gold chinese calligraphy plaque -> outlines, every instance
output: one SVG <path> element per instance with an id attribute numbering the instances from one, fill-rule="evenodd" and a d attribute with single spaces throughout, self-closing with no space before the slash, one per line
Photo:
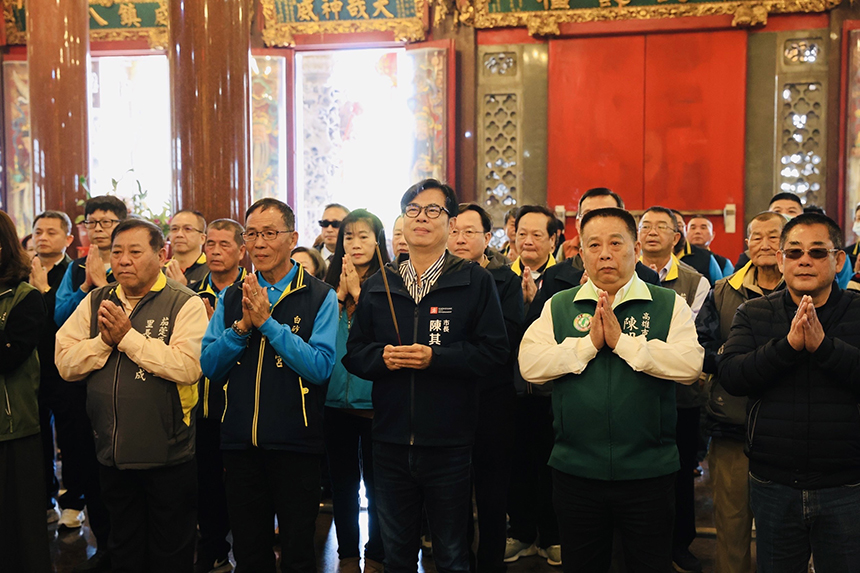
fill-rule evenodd
<path id="1" fill-rule="evenodd" d="M 89 0 L 90 30 L 91 41 L 121 41 L 146 39 L 152 47 L 162 48 L 167 45 L 168 16 L 167 9 L 167 0 Z M 8 44 L 26 44 L 26 0 L 3 0 L 5 25 Z"/>
<path id="2" fill-rule="evenodd" d="M 837 6 L 842 0 L 745 0 L 725 1 L 703 0 L 474 0 L 474 26 L 478 28 L 490 28 L 526 26 L 531 35 L 556 35 L 560 33 L 559 24 L 634 19 L 650 19 L 692 16 L 733 15 L 733 26 L 749 26 L 766 24 L 768 14 L 799 12 L 822 12 Z"/>
<path id="3" fill-rule="evenodd" d="M 295 35 L 318 34 L 333 34 L 374 31 L 392 32 L 395 40 L 410 42 L 424 40 L 427 20 L 427 0 L 261 0 L 264 19 L 263 40 L 270 46 L 293 46 Z"/>

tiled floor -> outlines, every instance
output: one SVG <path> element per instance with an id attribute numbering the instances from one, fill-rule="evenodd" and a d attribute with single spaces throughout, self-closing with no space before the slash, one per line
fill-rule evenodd
<path id="1" fill-rule="evenodd" d="M 94 552 L 92 536 L 86 524 L 79 532 L 57 534 L 56 524 L 48 527 L 48 533 L 51 539 L 51 549 L 55 572 L 62 573 L 70 572 L 75 565 L 81 562 Z M 713 572 L 714 545 L 714 529 L 712 513 L 712 501 L 707 482 L 707 469 L 705 475 L 696 479 L 697 524 L 699 536 L 690 548 L 702 561 L 705 572 Z M 331 513 L 320 513 L 317 522 L 316 544 L 319 552 L 318 571 L 328 573 L 337 571 L 337 542 Z M 539 556 L 531 556 L 509 565 L 508 569 L 509 573 L 520 573 L 559 572 L 560 568 L 551 567 Z M 427 573 L 435 573 L 436 570 L 431 556 L 423 556 L 418 570 Z M 361 531 L 366 535 L 366 521 Z"/>

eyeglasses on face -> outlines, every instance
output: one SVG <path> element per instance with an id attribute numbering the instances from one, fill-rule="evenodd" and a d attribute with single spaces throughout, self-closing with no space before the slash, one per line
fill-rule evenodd
<path id="1" fill-rule="evenodd" d="M 806 250 L 799 248 L 782 249 L 783 256 L 787 259 L 794 260 L 800 259 L 804 254 L 808 254 L 813 259 L 822 260 L 832 253 L 837 253 L 840 249 L 829 249 L 821 247 L 817 247 Z"/>
<path id="2" fill-rule="evenodd" d="M 451 236 L 455 238 L 462 235 L 466 240 L 471 240 L 478 236 L 484 234 L 480 231 L 469 229 L 461 231 L 457 229 L 453 229 L 450 233 Z"/>
<path id="3" fill-rule="evenodd" d="M 203 230 L 197 229 L 190 225 L 183 226 L 169 226 L 169 233 L 177 233 L 181 231 L 187 234 L 194 232 L 201 233 L 201 234 L 205 232 Z"/>
<path id="4" fill-rule="evenodd" d="M 404 215 L 410 218 L 416 218 L 423 211 L 428 218 L 433 219 L 437 218 L 444 212 L 449 215 L 450 215 L 449 211 L 445 208 L 436 204 L 430 204 L 423 207 L 414 203 L 406 204 L 404 211 Z"/>
<path id="5" fill-rule="evenodd" d="M 111 228 L 117 224 L 121 221 L 117 219 L 104 219 L 100 220 L 88 220 L 82 221 L 86 229 L 94 229 L 98 225 L 102 229 L 106 230 Z"/>
<path id="6" fill-rule="evenodd" d="M 326 219 L 318 221 L 318 223 L 321 228 L 334 227 L 332 228 L 337 229 L 341 226 L 341 221 L 335 220 L 324 220 Z"/>
<path id="7" fill-rule="evenodd" d="M 290 233 L 294 231 L 269 230 L 265 230 L 260 232 L 253 231 L 242 233 L 242 236 L 247 243 L 252 243 L 259 237 L 261 237 L 268 242 L 274 241 L 278 236 L 279 234 Z"/>
<path id="8" fill-rule="evenodd" d="M 675 228 L 668 224 L 663 222 L 654 224 L 650 223 L 641 223 L 639 226 L 639 230 L 646 233 L 650 232 L 654 227 L 660 232 L 665 232 L 669 231 L 673 232 L 677 232 Z"/>

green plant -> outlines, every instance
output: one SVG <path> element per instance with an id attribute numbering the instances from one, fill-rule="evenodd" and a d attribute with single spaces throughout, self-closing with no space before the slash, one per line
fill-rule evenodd
<path id="1" fill-rule="evenodd" d="M 148 204 L 146 200 L 148 195 L 148 191 L 144 190 L 139 179 L 135 178 L 134 181 L 138 190 L 127 199 L 123 199 L 131 213 L 138 215 L 152 222 L 161 228 L 164 235 L 167 236 L 169 229 L 169 222 L 171 215 L 171 207 L 169 203 L 163 203 L 159 211 L 153 211 Z M 91 194 L 86 177 L 81 176 L 79 180 L 81 186 L 85 191 L 86 195 L 86 199 L 80 199 L 76 201 L 76 205 L 83 206 L 87 200 L 91 198 Z M 130 173 L 133 173 L 134 169 L 130 168 L 118 179 L 111 178 L 111 195 L 117 196 L 117 187 L 124 177 Z M 75 223 L 81 223 L 84 219 L 84 214 L 76 216 Z"/>

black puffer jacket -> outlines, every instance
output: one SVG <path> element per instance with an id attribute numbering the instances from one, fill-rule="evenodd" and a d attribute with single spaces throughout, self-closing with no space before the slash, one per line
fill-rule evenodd
<path id="1" fill-rule="evenodd" d="M 860 339 L 860 295 L 840 290 L 834 283 L 830 298 L 816 311 L 825 331 L 825 338 L 816 352 L 795 351 L 786 339 L 796 307 L 787 291 L 781 291 L 746 303 L 738 309 L 718 367 L 720 379 L 727 391 L 734 395 L 750 397 L 747 424 L 747 443 L 751 472 L 760 478 L 802 489 L 815 489 L 860 483 Z"/>

